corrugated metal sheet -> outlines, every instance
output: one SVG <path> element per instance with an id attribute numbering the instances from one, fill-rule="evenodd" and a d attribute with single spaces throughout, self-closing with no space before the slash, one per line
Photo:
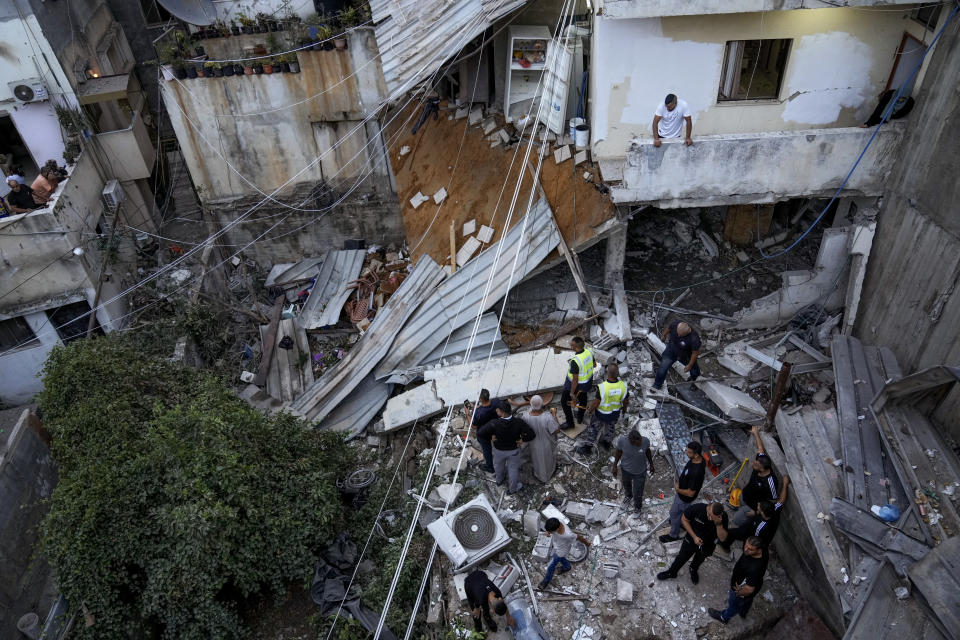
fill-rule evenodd
<path id="1" fill-rule="evenodd" d="M 321 428 L 348 433 L 348 440 L 358 436 L 374 418 L 387 401 L 393 389 L 393 385 L 377 381 L 371 373 L 363 378 L 342 403 L 335 408 L 321 424 Z"/>
<path id="2" fill-rule="evenodd" d="M 337 323 L 343 306 L 349 296 L 348 284 L 359 277 L 366 251 L 362 250 L 339 250 L 328 253 L 317 276 L 315 284 L 298 318 L 299 324 L 306 329 L 313 329 Z"/>
<path id="3" fill-rule="evenodd" d="M 395 372 L 410 369 L 440 346 L 455 330 L 473 321 L 481 313 L 490 309 L 506 294 L 516 258 L 516 273 L 512 274 L 513 285 L 517 284 L 559 245 L 560 237 L 549 206 L 543 198 L 532 207 L 525 220 L 520 220 L 496 243 L 480 254 L 440 285 L 432 296 L 426 300 L 398 334 L 391 350 L 374 372 L 379 380 Z M 484 294 L 499 249 L 500 253 L 492 278 L 491 289 L 484 300 Z"/>
<path id="4" fill-rule="evenodd" d="M 296 263 L 291 263 L 277 264 L 272 267 L 264 283 L 265 287 L 290 285 L 295 283 L 308 281 L 317 275 L 324 260 L 325 256 L 319 256 L 304 259 Z"/>
<path id="5" fill-rule="evenodd" d="M 454 331 L 449 337 L 417 365 L 428 366 L 441 363 L 445 366 L 463 363 L 473 328 L 473 323 L 469 323 Z M 493 345 L 493 357 L 508 353 L 509 349 L 502 339 L 498 317 L 493 312 L 481 316 L 479 329 L 468 362 L 486 358 L 490 353 L 491 342 Z"/>
<path id="6" fill-rule="evenodd" d="M 525 0 L 371 0 L 370 5 L 387 88 L 391 94 L 398 90 L 406 91 L 431 74 L 444 62 L 455 55 L 472 39 L 481 34 L 497 20 L 525 4 Z"/>
<path id="7" fill-rule="evenodd" d="M 341 403 L 350 398 L 360 381 L 371 372 L 389 350 L 394 338 L 407 320 L 443 279 L 445 275 L 444 270 L 428 256 L 424 256 L 378 313 L 364 334 L 335 367 L 307 389 L 291 406 L 293 410 L 309 419 L 321 421 Z"/>

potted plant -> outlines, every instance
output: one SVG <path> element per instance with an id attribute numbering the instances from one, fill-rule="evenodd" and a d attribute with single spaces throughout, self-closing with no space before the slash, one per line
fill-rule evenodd
<path id="1" fill-rule="evenodd" d="M 187 64 L 186 67 L 187 78 L 193 79 L 197 78 L 199 74 L 197 68 L 194 64 Z"/>
<path id="2" fill-rule="evenodd" d="M 300 73 L 300 65 L 298 56 L 296 52 L 291 52 L 286 55 L 289 65 L 289 71 L 292 73 Z"/>
<path id="3" fill-rule="evenodd" d="M 234 63 L 236 64 L 233 64 L 233 74 L 236 75 L 244 75 L 245 70 L 243 65 L 238 63 Z"/>
<path id="4" fill-rule="evenodd" d="M 252 75 L 254 72 L 254 66 L 253 61 L 248 60 L 243 63 L 243 75 Z"/>
<path id="5" fill-rule="evenodd" d="M 242 12 L 237 13 L 237 20 L 240 22 L 242 34 L 250 34 L 255 32 L 253 30 L 254 26 L 254 21 Z"/>
<path id="6" fill-rule="evenodd" d="M 174 75 L 178 80 L 182 80 L 188 77 L 187 65 L 180 59 L 176 59 L 172 64 Z"/>
<path id="7" fill-rule="evenodd" d="M 205 56 L 206 56 L 205 49 L 203 46 L 197 46 L 195 49 L 195 57 L 201 58 Z"/>
<path id="8" fill-rule="evenodd" d="M 205 77 L 214 77 L 218 75 L 216 73 L 218 66 L 216 63 L 210 61 L 204 62 L 203 68 Z"/>
<path id="9" fill-rule="evenodd" d="M 175 76 L 173 65 L 175 61 L 179 58 L 179 52 L 173 44 L 166 44 L 158 47 L 158 61 L 160 65 L 163 76 L 167 81 L 173 80 Z"/>
<path id="10" fill-rule="evenodd" d="M 333 42 L 334 48 L 339 51 L 344 51 L 347 47 L 347 42 L 344 32 L 334 37 Z"/>
<path id="11" fill-rule="evenodd" d="M 268 52 L 266 46 L 262 43 L 257 43 L 254 47 L 253 53 L 257 56 L 265 56 Z"/>
<path id="12" fill-rule="evenodd" d="M 235 73 L 235 66 L 230 63 L 222 65 L 221 72 L 222 76 L 227 77 L 232 77 Z"/>
<path id="13" fill-rule="evenodd" d="M 255 75 L 264 73 L 264 65 L 259 61 L 254 61 L 253 68 L 253 72 Z"/>
<path id="14" fill-rule="evenodd" d="M 234 19 L 230 19 L 230 31 L 232 35 L 237 36 L 241 34 L 241 28 Z"/>
<path id="15" fill-rule="evenodd" d="M 205 78 L 207 75 L 207 68 L 205 67 L 205 63 L 197 63 L 195 67 L 196 73 L 196 77 L 201 78 Z"/>
<path id="16" fill-rule="evenodd" d="M 257 33 L 264 33 L 268 31 L 267 24 L 268 16 L 262 12 L 258 12 L 256 15 L 256 28 L 258 29 Z"/>
<path id="17" fill-rule="evenodd" d="M 264 74 L 272 74 L 274 70 L 273 63 L 273 58 L 268 58 L 263 60 L 262 65 L 262 69 Z"/>
<path id="18" fill-rule="evenodd" d="M 280 50 L 279 43 L 277 37 L 274 33 L 270 33 L 266 38 L 266 47 L 269 53 L 275 53 Z"/>
<path id="19" fill-rule="evenodd" d="M 286 59 L 286 55 L 279 55 L 274 58 L 274 70 L 278 73 L 282 73 L 289 72 L 289 64 Z"/>
<path id="20" fill-rule="evenodd" d="M 349 6 L 340 12 L 339 23 L 342 29 L 346 30 L 356 25 L 358 16 L 356 8 L 352 6 Z"/>

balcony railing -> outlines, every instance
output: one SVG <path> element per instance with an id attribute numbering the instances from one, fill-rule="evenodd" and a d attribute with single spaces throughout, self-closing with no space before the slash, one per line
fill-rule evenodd
<path id="1" fill-rule="evenodd" d="M 624 204 L 645 203 L 667 208 L 770 202 L 796 197 L 817 197 L 830 195 L 839 187 L 873 134 L 873 129 L 849 128 L 834 128 L 755 134 L 715 135 L 696 137 L 693 146 L 687 147 L 680 138 L 665 140 L 660 148 L 654 147 L 651 139 L 634 139 L 624 160 L 601 160 L 603 175 L 617 175 L 622 166 L 622 182 L 610 189 L 614 202 Z M 877 196 L 882 194 L 886 179 L 895 162 L 905 122 L 887 123 L 872 142 L 846 184 L 842 196 Z"/>

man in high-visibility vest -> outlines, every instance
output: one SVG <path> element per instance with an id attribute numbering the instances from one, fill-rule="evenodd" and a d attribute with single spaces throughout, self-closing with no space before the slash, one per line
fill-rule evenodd
<path id="1" fill-rule="evenodd" d="M 599 434 L 601 444 L 605 449 L 609 449 L 616 434 L 616 424 L 623 410 L 627 408 L 629 399 L 627 385 L 619 377 L 619 367 L 615 364 L 609 364 L 606 368 L 606 379 L 598 385 L 597 394 L 587 410 L 592 414 L 589 428 L 584 433 L 576 452 L 582 455 L 590 454 Z"/>
<path id="2" fill-rule="evenodd" d="M 589 391 L 591 390 L 594 367 L 594 357 L 592 351 L 586 348 L 584 340 L 578 336 L 571 338 L 571 346 L 575 352 L 571 358 L 563 393 L 561 397 L 561 405 L 565 418 L 565 423 L 561 428 L 565 430 L 573 429 L 575 425 L 573 417 L 573 407 L 577 408 L 577 422 L 583 422 Z"/>

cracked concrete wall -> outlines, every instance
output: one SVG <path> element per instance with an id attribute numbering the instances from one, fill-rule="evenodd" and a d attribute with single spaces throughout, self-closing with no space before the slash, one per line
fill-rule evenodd
<path id="1" fill-rule="evenodd" d="M 884 195 L 854 334 L 865 342 L 892 348 L 905 373 L 940 364 L 960 365 L 960 218 L 956 213 L 960 198 L 960 150 L 957 145 L 955 131 L 960 118 L 960 15 L 949 26 L 933 55 L 924 88 L 918 98 L 918 107 L 911 116 L 897 166 Z M 942 424 L 954 439 L 960 438 L 960 392 L 955 388 L 938 412 Z"/>
<path id="2" fill-rule="evenodd" d="M 909 9 L 876 11 L 837 8 L 828 9 L 616 20 L 598 16 L 594 22 L 591 95 L 592 150 L 595 158 L 623 158 L 632 139 L 650 140 L 653 112 L 666 94 L 672 91 L 688 102 L 693 115 L 695 139 L 705 135 L 804 130 L 816 127 L 849 127 L 864 121 L 875 105 L 875 98 L 885 87 L 903 34 Z M 792 38 L 779 99 L 744 102 L 717 102 L 725 50 L 728 40 Z"/>

